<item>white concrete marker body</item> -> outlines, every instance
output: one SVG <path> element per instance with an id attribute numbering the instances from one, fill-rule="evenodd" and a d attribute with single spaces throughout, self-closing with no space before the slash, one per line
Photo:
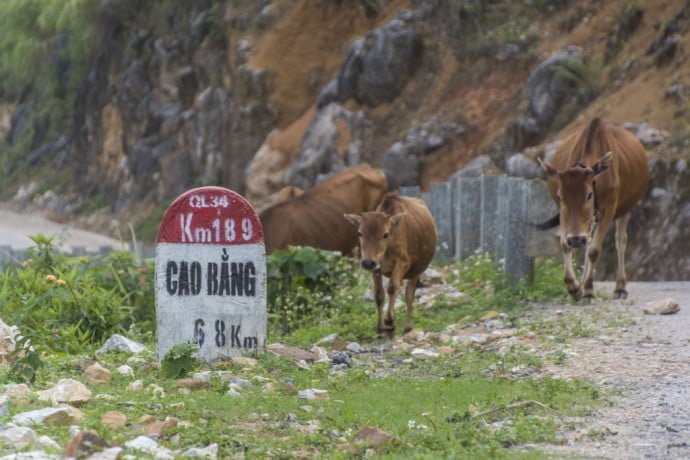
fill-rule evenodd
<path id="1" fill-rule="evenodd" d="M 179 343 L 192 342 L 199 346 L 198 357 L 207 361 L 227 356 L 253 354 L 263 349 L 266 335 L 266 261 L 261 224 L 253 209 L 241 196 L 229 190 L 217 187 L 204 187 L 189 191 L 179 197 L 165 213 L 159 230 L 156 263 L 157 354 L 159 361 L 171 347 Z"/>

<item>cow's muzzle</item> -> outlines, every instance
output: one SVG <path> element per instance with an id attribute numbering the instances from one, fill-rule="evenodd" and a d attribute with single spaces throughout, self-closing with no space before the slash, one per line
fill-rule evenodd
<path id="1" fill-rule="evenodd" d="M 362 260 L 361 264 L 364 269 L 371 271 L 375 269 L 376 267 L 376 263 L 372 260 Z"/>
<path id="2" fill-rule="evenodd" d="M 568 236 L 566 239 L 566 243 L 569 247 L 574 248 L 580 248 L 586 245 L 587 241 L 587 236 L 585 235 L 578 235 L 576 236 Z"/>

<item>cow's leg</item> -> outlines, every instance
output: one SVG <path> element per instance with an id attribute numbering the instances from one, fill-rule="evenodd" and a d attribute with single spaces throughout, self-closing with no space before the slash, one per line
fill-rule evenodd
<path id="1" fill-rule="evenodd" d="M 395 300 L 403 279 L 403 277 L 407 270 L 408 264 L 401 262 L 396 263 L 392 272 L 387 286 L 388 302 L 388 308 L 384 322 L 384 330 L 391 331 L 395 330 Z"/>
<path id="2" fill-rule="evenodd" d="M 565 273 L 564 278 L 568 292 L 575 301 L 577 301 L 582 297 L 582 292 L 577 282 L 573 267 L 573 249 L 562 243 L 562 248 L 564 259 L 564 269 Z"/>
<path id="3" fill-rule="evenodd" d="M 383 315 L 383 306 L 385 298 L 384 288 L 383 290 L 382 275 L 379 273 L 373 273 L 373 280 L 374 298 L 377 306 L 378 314 L 378 323 L 377 328 L 378 332 L 382 332 L 384 330 Z"/>
<path id="4" fill-rule="evenodd" d="M 411 330 L 411 326 L 413 311 L 413 305 L 416 288 L 419 277 L 411 278 L 407 282 L 405 294 L 406 310 L 406 316 L 405 321 L 404 332 L 408 332 Z"/>
<path id="5" fill-rule="evenodd" d="M 581 283 L 583 290 L 583 298 L 586 303 L 590 302 L 594 299 L 593 288 L 593 278 L 594 270 L 602 248 L 604 238 L 610 227 L 613 219 L 613 213 L 604 211 L 604 216 L 595 228 L 591 241 L 587 246 L 586 253 L 587 262 L 585 266 Z"/>
<path id="6" fill-rule="evenodd" d="M 629 213 L 621 217 L 616 222 L 616 232 L 615 236 L 617 255 L 617 264 L 618 262 L 616 284 L 613 299 L 626 299 L 627 297 L 626 283 L 627 281 L 625 269 L 625 254 L 627 243 L 627 227 L 630 215 Z"/>

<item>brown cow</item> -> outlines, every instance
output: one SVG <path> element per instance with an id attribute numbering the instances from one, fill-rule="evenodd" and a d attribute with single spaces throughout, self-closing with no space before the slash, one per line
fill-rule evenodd
<path id="1" fill-rule="evenodd" d="M 373 273 L 374 292 L 378 311 L 378 332 L 394 331 L 394 314 L 395 299 L 403 279 L 407 279 L 405 298 L 407 308 L 404 329 L 405 333 L 411 329 L 411 324 L 414 296 L 418 278 L 428 266 L 435 253 L 437 241 L 437 232 L 434 220 L 425 203 L 420 199 L 400 196 L 396 194 L 387 194 L 375 212 L 367 212 L 360 215 L 348 214 L 344 216 L 358 228 L 362 257 L 362 266 Z M 382 313 L 385 296 L 382 284 L 382 274 L 390 278 L 387 288 L 388 296 L 388 308 L 385 319 Z"/>
<path id="2" fill-rule="evenodd" d="M 374 210 L 387 191 L 387 181 L 383 172 L 366 164 L 361 164 L 343 170 L 292 200 L 279 203 L 264 210 L 259 216 L 263 226 L 266 250 L 269 254 L 278 249 L 290 246 L 311 246 L 317 248 L 338 251 L 345 255 L 350 255 L 357 244 L 357 234 L 343 219 L 343 213 L 356 213 Z"/>
<path id="3" fill-rule="evenodd" d="M 627 298 L 624 258 L 627 241 L 627 227 L 630 211 L 645 193 L 649 175 L 647 154 L 640 141 L 627 130 L 596 118 L 568 138 L 555 154 L 551 163 L 539 160 L 549 177 L 549 192 L 560 208 L 559 218 L 551 219 L 554 226 L 560 221 L 560 242 L 564 254 L 565 282 L 572 297 L 577 300 L 584 296 L 585 301 L 593 300 L 593 272 L 602 247 L 603 240 L 612 223 L 616 221 L 616 243 L 618 266 L 614 298 Z M 572 249 L 586 247 L 585 266 L 580 284 L 576 282 L 572 264 Z"/>
<path id="4" fill-rule="evenodd" d="M 289 201 L 303 194 L 304 192 L 300 187 L 292 186 L 285 186 L 278 191 L 261 200 L 255 207 L 256 212 L 259 214 L 269 207 L 273 206 L 286 201 Z"/>

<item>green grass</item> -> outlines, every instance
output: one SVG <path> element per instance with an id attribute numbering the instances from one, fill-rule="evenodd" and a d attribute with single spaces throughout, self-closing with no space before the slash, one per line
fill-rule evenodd
<path id="1" fill-rule="evenodd" d="M 97 356 L 92 353 L 99 344 L 87 339 L 60 342 L 37 332 L 54 330 L 54 326 L 30 321 L 20 315 L 23 302 L 34 306 L 37 314 L 48 315 L 45 309 L 52 305 L 49 321 L 56 325 L 68 320 L 75 304 L 63 287 L 72 288 L 78 297 L 91 298 L 104 290 L 128 308 L 122 324 L 130 324 L 128 335 L 153 347 L 150 318 L 142 308 L 142 301 L 152 304 L 151 293 L 150 267 L 137 267 L 127 258 L 115 255 L 113 272 L 81 259 L 66 259 L 54 253 L 45 239 L 39 239 L 39 248 L 27 266 L 0 275 L 0 313 L 11 322 L 16 317 L 22 332 L 31 336 L 45 364 L 37 370 L 33 390 L 47 389 L 61 378 L 82 379 L 83 371 L 95 358 L 114 373 L 110 384 L 90 387 L 94 397 L 80 408 L 87 417 L 78 425 L 95 430 L 111 444 L 120 445 L 140 434 L 141 427 L 137 420 L 146 413 L 160 420 L 173 416 L 190 423 L 165 433 L 158 441 L 167 448 L 179 450 L 219 443 L 219 459 L 243 456 L 250 458 L 274 457 L 361 458 L 368 446 L 352 439 L 363 426 L 373 426 L 390 434 L 393 439 L 372 453 L 379 458 L 541 458 L 544 454 L 530 445 L 560 443 L 561 418 L 586 415 L 601 402 L 597 387 L 586 382 L 557 380 L 541 376 L 542 360 L 532 349 L 516 344 L 500 350 L 492 344 L 477 347 L 455 346 L 452 354 L 426 360 L 414 360 L 405 352 L 388 352 L 381 357 L 366 354 L 353 356 L 360 363 L 335 375 L 328 363 L 315 364 L 308 370 L 298 369 L 292 361 L 267 354 L 259 355 L 257 367 L 247 368 L 227 363 L 214 368 L 195 361 L 192 371 L 222 370 L 254 382 L 238 399 L 227 395 L 228 384 L 215 377 L 209 388 L 185 394 L 175 387 L 176 379 L 168 378 L 149 350 L 142 363 L 134 364 L 135 378 L 143 380 L 145 391 L 127 391 L 131 378 L 118 375 L 114 370 L 129 358 L 119 353 Z M 440 299 L 416 314 L 414 325 L 428 331 L 438 331 L 464 318 L 469 322 L 491 309 L 509 313 L 509 321 L 518 324 L 532 302 L 542 299 L 560 299 L 564 294 L 559 267 L 549 260 L 538 263 L 534 285 L 512 284 L 486 260 L 477 256 L 461 266 L 441 266 L 449 282 L 470 296 L 463 302 Z M 290 331 L 286 331 L 280 318 L 270 318 L 268 343 L 282 341 L 308 348 L 323 336 L 336 331 L 344 340 L 356 340 L 364 344 L 377 344 L 375 305 L 362 299 L 370 279 L 358 270 L 352 284 L 339 284 L 332 291 L 328 281 L 313 277 L 312 295 L 305 298 L 308 303 Z M 587 333 L 585 326 L 531 322 L 520 329 L 573 337 Z M 287 382 L 297 389 L 317 388 L 329 391 L 329 400 L 303 401 L 286 389 Z M 129 423 L 123 428 L 114 430 L 100 423 L 103 413 L 114 410 L 126 414 Z M 35 429 L 64 445 L 70 437 L 68 426 L 40 426 Z M 33 397 L 26 406 L 11 404 L 9 416 L 0 417 L 0 424 L 7 423 L 14 414 L 46 406 Z M 49 270 L 66 280 L 66 286 L 56 286 L 44 278 Z M 148 388 L 151 383 L 163 387 L 165 395 L 156 399 Z M 344 268 L 344 261 L 324 257 L 319 262 Z M 258 378 L 269 380 L 275 391 L 264 392 Z M 16 378 L 7 370 L 0 370 L 0 383 Z M 513 408 L 505 405 L 531 400 L 540 403 Z M 319 425 L 311 432 L 302 432 L 309 423 Z M 295 414 L 298 421 L 286 421 L 287 414 Z M 281 269 L 292 270 L 295 265 L 286 262 Z M 492 414 L 476 415 L 495 408 Z M 314 274 L 314 266 L 303 271 Z M 46 302 L 44 310 L 35 306 Z"/>

